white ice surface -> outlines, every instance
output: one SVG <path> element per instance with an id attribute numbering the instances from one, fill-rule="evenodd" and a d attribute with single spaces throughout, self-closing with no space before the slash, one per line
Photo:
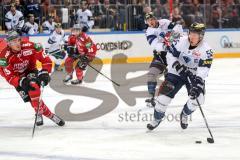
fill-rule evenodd
<path id="1" fill-rule="evenodd" d="M 141 121 L 129 121 L 120 122 L 119 114 L 130 113 L 136 113 L 141 109 L 140 114 L 150 114 L 154 110 L 146 108 L 142 97 L 137 100 L 137 105 L 133 107 L 129 106 L 119 98 L 119 103 L 117 108 L 108 114 L 96 119 L 84 122 L 66 122 L 66 126 L 62 128 L 56 126 L 49 120 L 45 118 L 45 124 L 42 128 L 37 128 L 35 138 L 31 139 L 32 126 L 34 117 L 33 110 L 29 104 L 24 104 L 15 91 L 0 78 L 0 160 L 41 160 L 45 159 L 58 160 L 123 160 L 141 160 L 180 159 L 184 160 L 191 159 L 207 159 L 220 160 L 225 159 L 234 160 L 232 159 L 240 160 L 240 154 L 239 150 L 240 142 L 240 59 L 218 59 L 214 61 L 206 86 L 207 90 L 206 98 L 206 102 L 203 109 L 207 118 L 215 139 L 215 144 L 207 144 L 206 139 L 209 135 L 199 110 L 194 113 L 188 129 L 183 131 L 177 121 L 164 121 L 157 129 L 152 132 L 148 133 L 146 127 L 147 122 Z M 85 97 L 63 95 L 54 91 L 48 86 L 44 92 L 43 98 L 52 111 L 54 107 L 61 99 L 67 97 L 73 99 L 74 103 L 71 109 L 73 113 L 85 112 L 91 110 L 102 102 L 98 100 Z M 168 108 L 167 114 L 179 114 L 187 98 L 185 89 L 182 89 Z M 99 75 L 96 83 L 82 84 L 92 88 L 96 88 L 116 94 L 110 82 Z M 110 65 L 106 65 L 102 71 L 109 76 Z M 195 144 L 195 140 L 201 140 L 203 144 Z M 139 90 L 142 89 L 138 87 L 133 90 Z M 133 73 L 127 76 L 134 77 Z M 136 74 L 142 75 L 142 71 Z M 146 89 L 145 85 L 142 90 Z"/>

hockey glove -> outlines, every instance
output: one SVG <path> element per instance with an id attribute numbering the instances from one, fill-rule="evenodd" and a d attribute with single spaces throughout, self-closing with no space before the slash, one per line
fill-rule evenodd
<path id="1" fill-rule="evenodd" d="M 79 58 L 79 62 L 77 64 L 80 69 L 85 70 L 89 62 L 89 60 L 87 56 L 82 56 Z"/>
<path id="2" fill-rule="evenodd" d="M 39 85 L 43 85 L 44 86 L 48 85 L 48 83 L 49 83 L 51 79 L 48 72 L 46 70 L 43 70 L 39 71 L 38 75 Z"/>
<path id="3" fill-rule="evenodd" d="M 80 61 L 85 62 L 89 62 L 89 58 L 85 55 L 81 56 L 80 57 Z"/>
<path id="4" fill-rule="evenodd" d="M 159 61 L 161 62 L 161 64 L 167 65 L 166 58 L 166 56 L 167 52 L 163 51 L 159 52 L 155 50 L 153 51 L 154 55 L 154 58 Z"/>
<path id="5" fill-rule="evenodd" d="M 89 29 L 89 27 L 87 26 L 83 26 L 82 31 L 83 32 L 87 32 Z"/>
<path id="6" fill-rule="evenodd" d="M 35 88 L 31 86 L 31 82 L 33 82 L 30 78 L 24 77 L 22 77 L 19 81 L 19 86 L 26 92 L 30 91 L 34 91 L 35 89 Z"/>
<path id="7" fill-rule="evenodd" d="M 196 76 L 192 83 L 192 87 L 190 91 L 190 97 L 191 99 L 195 99 L 202 93 L 204 93 L 204 82 L 201 77 Z"/>
<path id="8" fill-rule="evenodd" d="M 181 77 L 184 79 L 188 77 L 191 79 L 193 76 L 192 72 L 189 71 L 185 66 L 180 64 L 179 61 L 175 61 L 172 66 L 174 69 L 175 67 L 175 69 L 180 76 Z"/>

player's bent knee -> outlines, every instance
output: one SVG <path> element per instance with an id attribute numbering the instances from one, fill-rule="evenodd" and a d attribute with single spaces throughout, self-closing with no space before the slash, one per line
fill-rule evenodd
<path id="1" fill-rule="evenodd" d="M 163 76 L 159 74 L 162 72 L 157 68 L 155 67 L 151 67 L 149 70 L 148 75 L 147 73 L 148 81 L 152 82 L 156 82 L 157 81 L 157 77 L 160 76 L 158 75 Z"/>
<path id="2" fill-rule="evenodd" d="M 165 113 L 168 105 L 169 105 L 172 99 L 172 98 L 169 97 L 165 95 L 161 95 L 157 97 L 156 100 L 156 104 L 155 109 L 157 112 L 161 112 Z"/>

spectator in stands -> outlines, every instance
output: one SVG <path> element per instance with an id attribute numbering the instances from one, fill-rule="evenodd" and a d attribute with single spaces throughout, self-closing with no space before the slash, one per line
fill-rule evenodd
<path id="1" fill-rule="evenodd" d="M 145 19 L 144 18 L 146 13 L 152 12 L 151 7 L 147 6 L 149 5 L 144 5 L 143 8 L 143 14 L 140 15 L 139 20 L 137 26 L 137 30 L 143 30 L 147 28 L 147 24 L 145 23 Z"/>
<path id="2" fill-rule="evenodd" d="M 98 26 L 98 27 L 100 26 L 100 22 L 102 18 L 103 12 L 103 6 L 104 8 L 103 4 L 101 4 L 99 0 L 95 0 L 94 3 L 89 6 L 89 7 L 93 14 L 94 20 L 94 27 Z"/>
<path id="3" fill-rule="evenodd" d="M 203 4 L 202 6 L 199 2 L 199 0 L 193 0 L 194 10 L 194 14 L 195 12 L 194 16 L 195 14 L 194 22 L 203 23 L 204 23 L 203 17 L 204 11 Z"/>
<path id="4" fill-rule="evenodd" d="M 213 23 L 211 23 L 214 28 L 219 28 L 219 23 L 222 23 L 220 22 L 219 21 L 220 16 L 222 13 L 222 11 L 219 6 L 214 6 L 212 10 L 211 16 L 212 18 L 211 22 Z"/>
<path id="5" fill-rule="evenodd" d="M 156 4 L 154 9 L 153 10 L 154 15 L 159 19 L 160 18 L 169 18 L 169 14 L 167 10 L 168 10 L 166 6 L 166 4 L 161 4 L 161 0 L 156 0 Z"/>
<path id="6" fill-rule="evenodd" d="M 230 28 L 238 28 L 238 15 L 237 6 L 236 6 L 234 1 L 232 0 L 226 0 L 225 2 L 224 0 L 223 7 L 223 16 L 222 14 L 223 22 L 223 27 Z"/>
<path id="7" fill-rule="evenodd" d="M 52 16 L 48 16 L 46 21 L 42 24 L 42 27 L 43 33 L 49 34 L 53 32 L 55 28 L 55 24 L 54 19 Z"/>
<path id="8" fill-rule="evenodd" d="M 132 5 L 129 5 L 128 9 L 127 7 L 128 19 L 128 30 L 138 30 L 138 26 L 137 26 L 139 23 L 140 16 L 143 15 L 143 6 L 138 4 L 137 5 L 137 0 L 132 0 Z"/>
<path id="9" fill-rule="evenodd" d="M 41 19 L 41 8 L 39 3 L 33 0 L 28 0 L 28 2 L 26 6 L 26 15 L 33 14 L 35 18 L 35 23 L 36 21 L 39 25 L 40 20 L 41 21 L 40 17 Z"/>
<path id="10" fill-rule="evenodd" d="M 25 14 L 25 10 L 24 5 L 23 7 L 20 3 L 20 0 L 15 0 L 16 9 L 22 12 L 25 17 L 26 15 Z"/>
<path id="11" fill-rule="evenodd" d="M 181 10 L 183 19 L 184 19 L 186 26 L 187 27 L 188 27 L 194 22 L 195 18 L 194 5 L 193 5 L 191 0 L 185 0 L 182 5 Z"/>
<path id="12" fill-rule="evenodd" d="M 94 24 L 94 21 L 92 13 L 88 8 L 89 7 L 87 3 L 85 2 L 87 1 L 82 1 L 82 4 L 80 9 L 78 9 L 78 10 L 75 16 L 76 16 L 76 20 L 77 24 L 81 24 L 83 27 L 82 31 L 85 32 L 86 32 L 93 28 Z"/>
<path id="13" fill-rule="evenodd" d="M 115 24 L 116 16 L 116 9 L 114 5 L 110 5 L 110 1 L 108 0 L 104 0 L 104 5 L 102 7 L 102 11 L 103 15 L 102 13 L 100 23 L 100 28 L 113 28 Z"/>
<path id="14" fill-rule="evenodd" d="M 29 14 L 28 17 L 29 21 L 24 24 L 22 31 L 23 32 L 26 34 L 31 35 L 39 33 L 39 27 L 37 23 L 35 22 L 35 18 L 33 14 Z"/>
<path id="15" fill-rule="evenodd" d="M 185 24 L 185 23 L 181 15 L 180 16 L 180 12 L 179 7 L 175 7 L 173 10 L 173 14 L 172 21 L 178 23 L 176 24 L 181 24 L 184 28 Z"/>
<path id="16" fill-rule="evenodd" d="M 5 25 L 8 31 L 9 30 L 15 30 L 19 33 L 21 34 L 21 30 L 24 24 L 24 17 L 21 11 L 16 10 L 15 2 L 14 4 L 13 2 L 10 6 L 10 11 L 7 12 L 5 16 Z"/>

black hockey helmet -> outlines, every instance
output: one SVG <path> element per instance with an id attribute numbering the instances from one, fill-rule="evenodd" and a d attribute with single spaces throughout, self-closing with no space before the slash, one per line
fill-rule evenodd
<path id="1" fill-rule="evenodd" d="M 55 26 L 55 28 L 62 28 L 62 25 L 60 23 L 56 23 Z"/>
<path id="2" fill-rule="evenodd" d="M 49 15 L 45 18 L 48 19 L 46 20 L 53 19 L 55 18 L 51 15 Z"/>
<path id="3" fill-rule="evenodd" d="M 145 14 L 145 20 L 152 18 L 156 18 L 153 13 L 154 12 L 149 12 Z"/>
<path id="4" fill-rule="evenodd" d="M 189 29 L 189 33 L 192 32 L 200 33 L 199 34 L 201 39 L 202 39 L 205 33 L 206 28 L 205 24 L 201 23 L 194 22 L 194 23 L 190 25 Z"/>

